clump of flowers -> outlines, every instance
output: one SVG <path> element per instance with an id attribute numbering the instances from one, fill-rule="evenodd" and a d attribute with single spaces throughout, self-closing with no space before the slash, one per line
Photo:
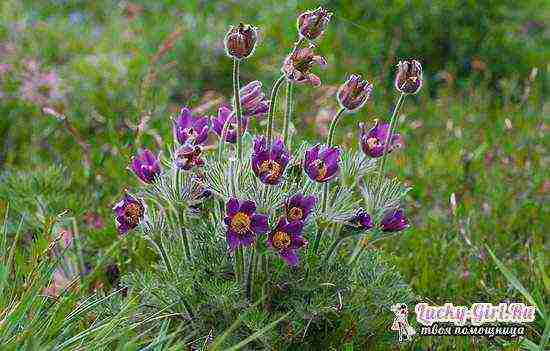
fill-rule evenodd
<path id="1" fill-rule="evenodd" d="M 288 127 L 292 120 L 295 85 L 322 85 L 321 80 L 313 71 L 315 66 L 327 67 L 325 57 L 315 53 L 310 41 L 318 40 L 329 25 L 332 14 L 323 8 L 301 13 L 298 19 L 298 40 L 282 63 L 281 75 L 275 80 L 268 100 L 259 80 L 241 86 L 240 71 L 252 56 L 258 40 L 256 27 L 242 24 L 231 27 L 225 37 L 226 54 L 233 60 L 233 94 L 230 105 L 217 106 L 216 117 L 194 115 L 188 107 L 183 107 L 172 125 L 174 138 L 168 157 L 158 157 L 148 149 L 140 149 L 129 166 L 141 181 L 142 191 L 138 197 L 126 193 L 113 209 L 118 230 L 122 236 L 138 227 L 158 253 L 166 273 L 175 280 L 185 276 L 187 287 L 179 298 L 191 323 L 209 307 L 205 299 L 213 293 L 222 305 L 236 294 L 247 300 L 246 309 L 262 298 L 275 305 L 280 290 L 287 291 L 298 304 L 311 304 L 316 286 L 338 286 L 334 296 L 351 293 L 358 289 L 360 276 L 355 273 L 373 262 L 366 258 L 365 238 L 374 242 L 401 233 L 410 226 L 401 203 L 408 189 L 385 177 L 387 160 L 392 151 L 403 144 L 398 128 L 398 114 L 406 95 L 417 93 L 422 84 L 420 63 L 415 60 L 399 62 L 394 85 L 400 94 L 388 122 L 373 121 L 370 130 L 365 127 L 368 118 L 360 113 L 372 95 L 373 85 L 359 74 L 351 74 L 339 88 L 336 102 L 341 107 L 332 118 L 327 139 L 314 144 L 305 143 L 291 150 L 293 138 Z M 358 113 L 361 151 L 342 149 L 337 140 L 339 122 L 346 113 Z M 285 83 L 286 101 L 281 132 L 275 130 L 274 113 L 280 88 Z M 255 130 L 252 118 L 261 119 L 267 114 L 266 129 Z M 217 139 L 217 146 L 205 147 L 210 131 Z M 195 278 L 200 276 L 217 284 L 205 287 Z M 322 285 L 320 278 L 328 273 L 336 281 Z M 302 279 L 309 292 L 299 289 Z M 310 308 L 321 312 L 321 306 Z M 173 288 L 180 292 L 182 285 Z M 288 284 L 294 291 L 285 290 Z"/>

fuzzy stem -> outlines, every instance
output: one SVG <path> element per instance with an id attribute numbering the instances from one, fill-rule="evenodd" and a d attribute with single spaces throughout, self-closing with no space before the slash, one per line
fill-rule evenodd
<path id="1" fill-rule="evenodd" d="M 239 75 L 239 68 L 240 64 L 238 60 L 235 59 L 233 69 L 233 82 L 234 104 L 237 122 L 237 153 L 239 161 L 243 160 L 242 159 L 242 136 L 243 132 L 242 119 L 242 114 L 240 98 L 239 92 L 240 88 Z"/>
<path id="2" fill-rule="evenodd" d="M 251 251 L 247 269 L 246 282 L 245 284 L 246 288 L 246 296 L 247 300 L 251 302 L 252 300 L 252 289 L 253 279 L 254 269 L 257 263 L 258 257 L 257 253 L 255 252 L 257 251 L 255 247 L 251 247 Z"/>
<path id="3" fill-rule="evenodd" d="M 190 263 L 191 261 L 191 255 L 190 246 L 188 240 L 187 233 L 185 229 L 185 220 L 182 209 L 178 210 L 178 224 L 180 228 L 182 239 L 184 246 L 186 257 L 187 262 Z"/>
<path id="4" fill-rule="evenodd" d="M 272 88 L 270 99 L 270 104 L 268 113 L 268 117 L 267 130 L 266 134 L 268 145 L 271 144 L 273 131 L 273 126 L 274 116 L 276 105 L 277 96 L 281 85 L 285 80 L 285 75 L 281 75 L 274 84 Z"/>
<path id="5" fill-rule="evenodd" d="M 163 244 L 162 237 L 161 237 L 158 243 L 159 252 L 166 266 L 169 273 L 169 274 L 173 275 L 174 273 L 172 266 Z"/>
<path id="6" fill-rule="evenodd" d="M 286 147 L 290 150 L 289 129 L 290 124 L 292 115 L 293 93 L 293 86 L 294 86 L 292 82 L 288 82 L 286 92 L 286 101 L 284 119 L 283 140 Z"/>
<path id="7" fill-rule="evenodd" d="M 388 134 L 384 143 L 382 158 L 379 164 L 377 184 L 377 192 L 378 190 L 376 205 L 380 205 L 382 189 L 383 173 L 385 169 L 386 160 L 387 158 L 388 148 L 392 138 L 392 135 L 394 131 L 394 127 L 398 113 L 399 109 L 404 101 L 405 94 L 401 93 L 397 101 L 392 114 L 389 127 Z"/>
<path id="8" fill-rule="evenodd" d="M 338 237 L 333 243 L 329 249 L 323 261 L 322 265 L 325 265 L 330 259 L 333 254 L 336 250 L 340 243 L 343 241 L 344 237 Z"/>
<path id="9" fill-rule="evenodd" d="M 222 128 L 221 136 L 219 137 L 218 154 L 218 161 L 221 162 L 224 158 L 224 149 L 226 141 L 226 135 L 228 130 L 231 123 L 231 116 L 229 116 L 227 120 L 225 122 Z"/>
<path id="10" fill-rule="evenodd" d="M 327 141 L 327 146 L 332 147 L 334 141 L 334 137 L 337 124 L 340 118 L 346 110 L 345 108 L 341 108 L 331 122 L 329 133 Z M 328 195 L 329 191 L 329 186 L 328 182 L 323 185 L 323 190 L 321 200 L 321 212 L 324 216 L 327 208 Z M 324 231 L 319 225 L 317 233 L 314 243 L 313 247 L 314 253 L 317 253 L 319 246 L 320 241 Z"/>
<path id="11" fill-rule="evenodd" d="M 244 255 L 242 247 L 238 247 L 235 256 L 236 273 L 238 281 L 240 282 L 244 282 L 244 259 L 243 255 Z"/>

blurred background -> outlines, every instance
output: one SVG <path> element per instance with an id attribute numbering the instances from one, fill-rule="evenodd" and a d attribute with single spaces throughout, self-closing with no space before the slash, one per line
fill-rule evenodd
<path id="1" fill-rule="evenodd" d="M 419 95 L 407 98 L 400 117 L 406 146 L 391 158 L 391 171 L 413 187 L 405 206 L 414 226 L 399 239 L 375 244 L 394 256 L 396 263 L 416 294 L 435 303 L 509 300 L 518 295 L 496 269 L 483 245 L 488 245 L 505 264 L 514 270 L 529 289 L 543 298 L 549 293 L 534 271 L 549 269 L 548 200 L 550 189 L 548 143 L 550 35 L 550 2 L 543 0 L 507 1 L 380 1 L 259 1 L 197 1 L 179 0 L 145 1 L 43 1 L 3 0 L 0 7 L 0 215 L 4 215 L 9 200 L 11 225 L 23 225 L 28 241 L 39 234 L 34 229 L 43 217 L 69 210 L 87 241 L 83 250 L 91 260 L 117 239 L 110 207 L 123 187 L 132 187 L 137 181 L 124 170 L 134 150 L 142 144 L 156 151 L 172 139 L 170 117 L 184 104 L 207 114 L 215 114 L 217 106 L 231 96 L 231 60 L 224 55 L 222 39 L 229 25 L 243 21 L 260 27 L 261 41 L 254 56 L 241 67 L 243 83 L 259 79 L 267 92 L 278 75 L 283 59 L 296 39 L 296 16 L 301 12 L 321 5 L 334 12 L 333 20 L 316 50 L 328 59 L 328 69 L 318 72 L 323 84 L 321 88 L 303 87 L 296 88 L 295 139 L 321 140 L 337 106 L 335 91 L 349 73 L 361 73 L 376 86 L 370 103 L 357 114 L 346 115 L 338 131 L 337 142 L 357 149 L 357 123 L 388 117 L 396 97 L 392 82 L 398 59 L 415 58 L 423 63 L 425 84 Z M 147 259 L 131 250 L 114 253 L 110 261 L 122 269 L 135 269 Z M 146 131 L 137 146 L 135 137 L 139 122 L 146 122 Z"/>

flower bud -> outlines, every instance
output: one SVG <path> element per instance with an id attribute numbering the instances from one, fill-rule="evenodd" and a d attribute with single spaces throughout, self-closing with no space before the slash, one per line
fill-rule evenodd
<path id="1" fill-rule="evenodd" d="M 258 37 L 256 28 L 251 26 L 241 23 L 237 26 L 232 26 L 227 33 L 225 37 L 225 45 L 226 53 L 231 57 L 238 60 L 246 59 L 253 53 Z"/>
<path id="2" fill-rule="evenodd" d="M 419 91 L 421 87 L 423 82 L 422 77 L 422 67 L 419 61 L 415 60 L 405 60 L 398 63 L 398 69 L 395 80 L 394 84 L 396 89 L 400 92 L 404 94 L 415 94 Z"/>
<path id="3" fill-rule="evenodd" d="M 301 36 L 310 40 L 314 40 L 322 35 L 327 26 L 330 21 L 332 14 L 325 9 L 320 7 L 314 10 L 307 11 L 299 15 L 297 23 L 298 29 Z"/>
<path id="4" fill-rule="evenodd" d="M 348 112 L 352 112 L 356 111 L 362 107 L 366 102 L 369 98 L 373 88 L 373 85 L 366 80 L 362 80 L 361 75 L 352 74 L 343 85 L 339 88 L 337 95 L 337 99 L 343 109 L 344 107 Z"/>

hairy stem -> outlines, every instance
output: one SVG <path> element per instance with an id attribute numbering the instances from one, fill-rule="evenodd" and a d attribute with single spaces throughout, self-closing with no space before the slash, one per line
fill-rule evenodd
<path id="1" fill-rule="evenodd" d="M 189 245 L 187 232 L 185 228 L 185 220 L 182 209 L 178 209 L 178 214 L 177 216 L 178 220 L 178 224 L 180 228 L 180 231 L 182 239 L 184 246 L 186 258 L 187 262 L 190 263 L 191 261 L 191 256 L 190 245 Z"/>
<path id="2" fill-rule="evenodd" d="M 382 189 L 383 174 L 385 170 L 385 166 L 386 162 L 389 145 L 391 141 L 394 130 L 394 124 L 395 126 L 399 110 L 404 100 L 405 94 L 401 93 L 397 101 L 395 106 L 390 120 L 390 124 L 388 134 L 384 143 L 382 158 L 379 164 L 377 184 L 377 189 L 378 193 L 376 197 L 376 205 L 380 205 Z"/>
<path id="3" fill-rule="evenodd" d="M 337 124 L 340 118 L 346 110 L 345 108 L 341 108 L 337 113 L 335 117 L 332 119 L 330 127 L 327 142 L 327 146 L 332 147 L 333 145 L 335 132 Z M 323 185 L 323 190 L 321 200 L 321 213 L 324 215 L 326 211 L 329 191 L 329 186 L 328 182 Z M 320 241 L 324 231 L 320 225 L 318 225 L 317 235 L 316 236 L 313 247 L 314 252 L 317 253 L 318 251 Z"/>
<path id="4" fill-rule="evenodd" d="M 257 251 L 255 247 L 251 247 L 251 250 L 246 278 L 246 296 L 247 300 L 251 302 L 252 300 L 252 292 L 253 278 L 255 266 L 257 265 L 258 256 L 256 252 Z"/>
<path id="5" fill-rule="evenodd" d="M 237 280 L 239 282 L 244 282 L 243 276 L 244 272 L 243 248 L 239 246 L 236 250 L 235 257 L 235 268 Z"/>
<path id="6" fill-rule="evenodd" d="M 236 114 L 237 124 L 237 153 L 239 161 L 243 160 L 242 159 L 242 136 L 243 132 L 242 119 L 242 114 L 240 98 L 240 93 L 239 68 L 240 64 L 238 60 L 235 59 L 233 69 L 233 81 L 234 103 L 234 109 Z"/>
<path id="7" fill-rule="evenodd" d="M 329 249 L 323 261 L 322 265 L 325 265 L 330 259 L 333 254 L 336 250 L 340 243 L 343 241 L 344 237 L 338 237 L 333 243 Z"/>
<path id="8" fill-rule="evenodd" d="M 293 86 L 294 86 L 292 82 L 288 82 L 286 92 L 286 99 L 284 119 L 283 138 L 284 143 L 286 147 L 290 150 L 289 129 L 290 124 L 292 115 L 293 93 Z"/>
<path id="9" fill-rule="evenodd" d="M 285 75 L 281 75 L 274 84 L 271 91 L 269 111 L 268 110 L 268 115 L 267 130 L 266 134 L 268 145 L 271 144 L 273 133 L 273 127 L 274 115 L 276 107 L 276 103 L 278 92 L 282 83 L 285 81 Z"/>

